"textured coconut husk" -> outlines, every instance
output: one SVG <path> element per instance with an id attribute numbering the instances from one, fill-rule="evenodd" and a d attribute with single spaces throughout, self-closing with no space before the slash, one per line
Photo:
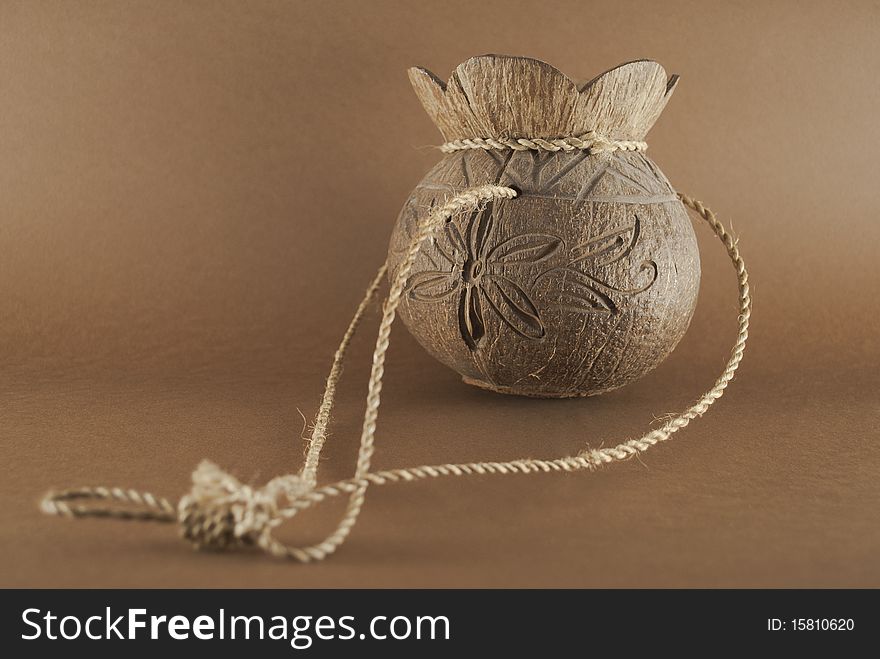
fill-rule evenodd
<path id="1" fill-rule="evenodd" d="M 642 140 L 659 117 L 677 84 L 678 75 L 668 76 L 661 64 L 648 60 L 639 60 L 620 65 L 580 85 L 554 67 L 538 59 L 499 55 L 485 55 L 469 59 L 458 66 L 446 82 L 425 68 L 415 67 L 409 70 L 410 80 L 427 113 L 448 142 L 476 137 L 501 139 L 522 137 L 550 139 L 581 135 L 593 131 L 615 140 Z"/>

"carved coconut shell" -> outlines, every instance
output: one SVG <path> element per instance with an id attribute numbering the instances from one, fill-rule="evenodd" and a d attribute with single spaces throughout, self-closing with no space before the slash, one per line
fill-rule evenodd
<path id="1" fill-rule="evenodd" d="M 490 183 L 517 188 L 518 198 L 490 203 L 477 211 L 459 214 L 422 246 L 407 283 L 399 314 L 410 332 L 430 354 L 462 375 L 466 382 L 499 392 L 542 397 L 588 396 L 619 388 L 652 370 L 673 350 L 686 331 L 695 308 L 700 278 L 699 253 L 689 217 L 666 177 L 644 153 L 624 151 L 606 153 L 493 150 L 463 150 L 446 155 L 417 186 L 403 208 L 391 238 L 389 264 L 392 278 L 412 238 L 417 224 L 433 206 L 470 187 Z M 575 136 L 594 130 L 614 140 L 641 140 L 659 116 L 677 81 L 654 62 L 635 62 L 618 67 L 580 87 L 550 65 L 528 58 L 484 56 L 460 64 L 446 85 L 422 68 L 410 72 L 417 93 L 446 140 L 521 137 L 550 139 Z"/>

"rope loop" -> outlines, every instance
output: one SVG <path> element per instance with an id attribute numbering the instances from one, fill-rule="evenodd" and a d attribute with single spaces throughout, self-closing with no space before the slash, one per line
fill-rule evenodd
<path id="1" fill-rule="evenodd" d="M 41 511 L 46 514 L 73 518 L 90 517 L 107 517 L 126 520 L 172 522 L 176 520 L 175 507 L 165 498 L 156 496 L 148 492 L 141 492 L 131 489 L 115 487 L 84 487 L 59 491 L 51 491 L 44 496 L 40 504 Z"/>
<path id="2" fill-rule="evenodd" d="M 319 457 L 326 438 L 338 381 L 350 342 L 388 271 L 383 263 L 367 290 L 335 354 L 312 433 L 308 439 L 303 468 L 299 473 L 276 477 L 260 489 L 244 484 L 209 461 L 204 461 L 194 470 L 192 491 L 181 498 L 176 508 L 166 499 L 132 489 L 98 487 L 49 492 L 40 505 L 46 514 L 70 517 L 110 517 L 118 519 L 179 523 L 182 536 L 197 548 L 220 550 L 256 546 L 273 556 L 304 562 L 323 560 L 344 542 L 359 517 L 368 486 L 452 476 L 590 471 L 613 462 L 629 459 L 668 439 L 706 411 L 724 392 L 743 358 L 752 306 L 747 271 L 735 240 L 709 208 L 684 193 L 677 197 L 704 220 L 726 248 L 737 275 L 739 294 L 738 334 L 728 361 L 711 389 L 686 410 L 668 420 L 664 425 L 641 436 L 607 448 L 586 448 L 576 455 L 548 460 L 524 459 L 510 461 L 429 465 L 374 472 L 370 470 L 380 404 L 385 356 L 390 344 L 390 333 L 406 282 L 423 242 L 458 212 L 476 209 L 492 200 L 513 199 L 518 192 L 505 186 L 487 185 L 464 190 L 433 210 L 419 224 L 403 261 L 392 279 L 377 334 L 356 467 L 352 478 L 316 488 Z M 335 496 L 348 496 L 348 503 L 334 530 L 320 543 L 303 547 L 288 546 L 272 536 L 273 529 L 307 508 Z M 462 148 L 493 148 L 571 150 L 576 148 L 625 149 L 625 145 L 603 142 L 592 134 L 588 140 L 515 140 L 517 145 L 487 140 L 464 140 Z"/>

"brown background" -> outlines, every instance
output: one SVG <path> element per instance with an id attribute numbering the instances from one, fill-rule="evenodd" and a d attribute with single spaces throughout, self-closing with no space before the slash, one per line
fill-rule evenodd
<path id="1" fill-rule="evenodd" d="M 878 424 L 878 187 L 880 11 L 877 3 L 440 2 L 108 2 L 0 4 L 0 423 L 3 450 L 0 585 L 36 586 L 880 586 L 880 450 Z M 742 370 L 722 402 L 675 440 L 635 460 L 592 474 L 466 479 L 374 488 L 350 541 L 326 563 L 301 567 L 250 554 L 202 555 L 179 543 L 172 527 L 43 518 L 35 504 L 47 487 L 120 483 L 178 497 L 187 487 L 190 470 L 206 456 L 256 484 L 299 466 L 302 413 L 313 417 L 330 357 L 366 282 L 382 258 L 401 201 L 439 155 L 428 147 L 439 139 L 408 85 L 406 67 L 424 64 L 445 78 L 458 62 L 486 51 L 537 56 L 582 79 L 625 61 L 648 56 L 683 76 L 678 90 L 649 138 L 652 156 L 680 189 L 703 198 L 734 225 L 753 277 L 755 304 L 753 332 Z M 721 246 L 699 225 L 705 275 L 698 310 L 688 335 L 669 361 L 639 384 L 594 400 L 525 401 L 473 390 L 424 354 L 400 326 L 392 345 L 375 464 L 380 468 L 436 462 L 557 456 L 640 434 L 656 416 L 684 407 L 714 380 L 735 334 L 735 285 Z M 322 479 L 348 477 L 353 468 L 375 313 L 348 366 Z M 335 502 L 310 512 L 282 534 L 291 541 L 315 540 L 336 521 Z"/>

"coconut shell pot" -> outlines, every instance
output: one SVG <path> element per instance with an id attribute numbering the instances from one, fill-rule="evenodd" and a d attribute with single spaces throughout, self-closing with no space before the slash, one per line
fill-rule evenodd
<path id="1" fill-rule="evenodd" d="M 410 332 L 431 355 L 460 374 L 467 383 L 499 392 L 540 397 L 588 396 L 616 389 L 645 375 L 667 357 L 685 333 L 695 308 L 700 278 L 699 254 L 690 219 L 668 180 L 644 151 L 644 138 L 664 108 L 678 81 L 654 61 L 625 63 L 581 86 L 545 62 L 528 58 L 487 55 L 463 62 L 445 83 L 424 68 L 410 69 L 411 84 L 451 151 L 417 185 L 403 207 L 391 237 L 388 265 L 392 279 L 420 217 L 445 199 L 472 186 L 495 184 L 515 188 L 519 196 L 458 215 L 422 247 L 408 279 L 399 313 Z M 492 148 L 490 143 L 561 139 L 585 134 L 603 136 L 592 148 L 551 151 L 526 148 Z M 476 141 L 487 148 L 460 148 Z M 620 147 L 603 148 L 603 139 Z"/>

